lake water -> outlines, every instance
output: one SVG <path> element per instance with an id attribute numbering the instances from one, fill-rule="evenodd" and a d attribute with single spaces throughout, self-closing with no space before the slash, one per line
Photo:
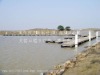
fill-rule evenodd
<path id="1" fill-rule="evenodd" d="M 44 41 L 47 39 L 62 39 L 67 36 L 0 36 L 0 75 L 40 75 L 41 71 L 44 72 L 42 71 L 53 69 L 53 66 L 64 62 L 69 59 L 73 57 L 78 53 L 86 49 L 83 47 L 90 45 L 88 44 L 93 44 L 97 41 L 95 40 L 91 41 L 93 42 L 89 42 L 85 43 L 77 48 L 78 49 L 72 48 L 61 48 L 61 44 L 55 44 L 45 43 Z M 100 39 L 100 38 L 98 39 L 99 41 Z"/>

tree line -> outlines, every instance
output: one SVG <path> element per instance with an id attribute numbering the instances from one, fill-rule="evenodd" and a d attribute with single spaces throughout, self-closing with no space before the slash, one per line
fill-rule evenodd
<path id="1" fill-rule="evenodd" d="M 60 31 L 64 31 L 62 30 L 70 31 L 71 29 L 71 27 L 69 26 L 63 27 L 65 26 L 60 25 L 56 28 Z"/>

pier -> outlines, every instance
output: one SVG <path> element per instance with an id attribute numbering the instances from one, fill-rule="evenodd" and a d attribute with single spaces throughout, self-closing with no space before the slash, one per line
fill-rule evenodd
<path id="1" fill-rule="evenodd" d="M 73 40 L 65 43 L 64 41 L 61 46 L 62 48 L 65 47 L 75 47 L 75 39 L 73 39 Z M 80 45 L 90 40 L 89 39 L 88 37 L 82 37 L 78 39 L 78 41 L 77 45 Z M 91 40 L 95 39 L 96 37 L 95 36 L 91 36 Z"/>
<path id="2" fill-rule="evenodd" d="M 75 36 L 71 36 L 69 35 L 68 37 L 68 35 L 61 40 L 57 39 L 57 40 L 46 41 L 46 43 L 56 43 L 61 44 L 61 48 L 67 47 L 71 48 L 74 47 L 78 47 L 78 45 L 80 45 L 86 42 L 91 41 L 96 38 L 96 41 L 98 39 L 99 35 L 99 31 L 97 31 L 93 33 L 93 31 L 89 30 L 85 35 L 82 33 L 81 32 L 81 36 L 78 30 L 74 35 Z"/>
<path id="3" fill-rule="evenodd" d="M 55 43 L 62 44 L 63 42 L 67 42 L 73 40 L 71 39 L 62 39 L 64 40 L 60 39 L 56 39 L 58 40 L 46 40 L 45 43 Z"/>

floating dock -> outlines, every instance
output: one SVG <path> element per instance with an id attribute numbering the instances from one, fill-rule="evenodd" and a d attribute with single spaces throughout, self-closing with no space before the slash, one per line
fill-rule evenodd
<path id="1" fill-rule="evenodd" d="M 45 41 L 45 43 L 54 43 L 56 42 L 52 40 L 49 40 Z"/>
<path id="2" fill-rule="evenodd" d="M 74 47 L 75 47 L 75 39 L 74 39 L 70 41 L 65 43 L 66 42 L 62 43 L 61 47 L 63 48 L 64 47 L 71 47 L 69 48 Z M 90 40 L 89 39 L 88 37 L 82 37 L 78 39 L 78 44 L 76 45 L 80 45 Z M 92 40 L 96 38 L 95 36 L 92 36 L 91 39 Z"/>
<path id="3" fill-rule="evenodd" d="M 73 39 L 61 39 L 63 40 L 59 39 L 57 40 L 48 40 L 44 42 L 47 43 L 55 43 L 62 44 L 62 43 L 71 41 Z"/>

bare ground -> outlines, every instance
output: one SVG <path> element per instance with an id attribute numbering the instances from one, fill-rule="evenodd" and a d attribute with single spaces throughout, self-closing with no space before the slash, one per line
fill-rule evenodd
<path id="1" fill-rule="evenodd" d="M 65 75 L 100 75 L 100 43 L 96 44 L 95 46 L 91 46 L 93 47 L 87 49 L 86 52 L 88 52 L 88 55 L 82 60 L 77 62 L 75 66 L 75 67 L 64 70 L 66 71 L 62 74 Z"/>

